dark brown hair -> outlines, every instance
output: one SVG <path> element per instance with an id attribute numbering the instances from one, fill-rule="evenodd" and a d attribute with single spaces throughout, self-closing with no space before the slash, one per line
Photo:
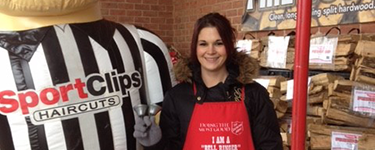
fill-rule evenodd
<path id="1" fill-rule="evenodd" d="M 233 56 L 236 51 L 234 44 L 236 39 L 236 35 L 235 37 L 236 32 L 234 28 L 231 25 L 230 21 L 224 16 L 218 13 L 209 13 L 198 19 L 195 24 L 194 27 L 193 35 L 192 36 L 190 56 L 191 62 L 196 65 L 199 65 L 198 59 L 196 55 L 197 49 L 198 36 L 201 30 L 206 27 L 215 27 L 217 30 L 223 42 L 226 49 L 227 56 L 226 64 L 227 64 L 232 61 Z"/>

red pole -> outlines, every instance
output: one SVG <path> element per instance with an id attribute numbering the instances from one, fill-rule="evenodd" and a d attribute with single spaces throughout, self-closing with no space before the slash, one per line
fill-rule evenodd
<path id="1" fill-rule="evenodd" d="M 295 55 L 294 78 L 293 100 L 292 113 L 292 136 L 291 143 L 292 141 L 291 150 L 305 150 L 306 120 L 307 94 L 308 69 L 309 59 L 310 30 L 311 24 L 311 20 L 312 0 L 297 0 L 297 8 L 296 43 L 295 48 L 296 50 Z"/>

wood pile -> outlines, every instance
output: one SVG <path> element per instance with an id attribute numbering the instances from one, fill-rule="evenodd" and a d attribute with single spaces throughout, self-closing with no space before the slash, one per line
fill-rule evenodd
<path id="1" fill-rule="evenodd" d="M 375 85 L 375 51 L 373 50 L 375 46 L 375 41 L 370 41 L 363 40 L 359 41 L 355 50 L 355 53 L 358 58 L 355 62 L 355 66 L 352 70 L 350 77 L 350 80 L 360 82 L 371 84 Z"/>
<path id="2" fill-rule="evenodd" d="M 358 145 L 359 149 L 369 149 L 374 148 L 374 144 L 370 142 L 375 136 L 375 128 L 374 117 L 366 113 L 362 113 L 353 111 L 352 106 L 352 94 L 353 88 L 360 84 L 355 82 L 338 78 L 333 82 L 329 82 L 328 88 L 327 99 L 324 99 L 322 107 L 317 107 L 320 109 L 314 109 L 313 113 L 308 113 L 311 115 L 317 116 L 321 115 L 321 121 L 310 124 L 307 124 L 308 128 L 309 142 L 311 149 L 317 149 L 322 150 L 326 149 L 329 150 L 333 147 L 331 147 L 332 140 L 336 138 L 332 136 L 332 132 L 338 132 L 344 135 L 354 133 L 360 135 L 358 142 L 353 142 Z"/>
<path id="3" fill-rule="evenodd" d="M 315 150 L 331 150 L 331 147 L 332 139 L 336 141 L 336 140 L 340 141 L 340 139 L 343 140 L 350 141 L 352 138 L 353 142 L 353 143 L 357 143 L 358 147 L 359 150 L 369 150 L 374 148 L 375 147 L 375 143 L 370 140 L 374 140 L 375 135 L 375 131 L 374 129 L 362 128 L 355 127 L 335 126 L 331 125 L 313 124 L 309 124 L 307 128 L 309 132 L 308 132 L 310 139 L 309 146 L 310 144 L 310 149 Z M 348 139 L 338 137 L 332 138 L 333 134 L 337 134 L 336 133 L 347 135 Z M 357 139 L 353 137 L 348 136 L 351 135 L 360 135 Z"/>
<path id="4" fill-rule="evenodd" d="M 306 123 L 307 127 L 307 143 L 308 149 L 330 150 L 335 145 L 333 140 L 341 139 L 336 134 L 348 135 L 352 134 L 359 135 L 358 139 L 354 141 L 359 150 L 366 150 L 375 149 L 375 133 L 375 114 L 353 111 L 353 92 L 359 86 L 373 86 L 372 88 L 363 90 L 375 92 L 375 50 L 373 50 L 375 46 L 375 36 L 368 34 L 352 34 L 348 35 L 339 35 L 337 48 L 334 54 L 334 65 L 319 65 L 309 64 L 309 70 L 320 70 L 321 73 L 310 77 L 310 83 L 308 87 L 307 110 Z M 279 77 L 272 76 L 274 85 L 270 83 L 267 89 L 269 93 L 279 120 L 280 125 L 280 129 L 284 144 L 284 149 L 289 149 L 291 142 L 291 125 L 292 99 L 287 99 L 286 94 L 294 89 L 288 89 L 288 82 L 286 78 L 282 79 Z M 291 39 L 287 50 L 286 67 L 280 69 L 293 69 L 294 61 L 294 39 Z M 260 66 L 268 68 L 273 68 L 266 65 L 267 59 L 267 39 L 262 39 L 261 41 L 264 48 L 260 55 Z M 338 75 L 344 72 L 347 74 L 350 72 L 350 80 Z M 375 102 L 368 104 L 375 105 Z M 333 72 L 338 70 L 337 74 Z"/>
<path id="5" fill-rule="evenodd" d="M 286 101 L 280 100 L 280 98 L 282 94 L 280 90 L 281 82 L 283 82 L 287 80 L 285 77 L 281 76 L 262 76 L 258 78 L 258 81 L 258 82 L 262 82 L 260 81 L 259 80 L 266 80 L 267 84 L 268 82 L 267 88 L 266 88 L 269 94 L 270 98 L 271 101 L 273 102 L 275 111 L 276 111 L 277 117 L 280 118 L 284 116 L 286 112 L 288 107 L 288 103 Z"/>
<path id="6" fill-rule="evenodd" d="M 289 41 L 288 46 L 285 59 L 285 67 L 277 67 L 269 64 L 273 62 L 266 62 L 270 60 L 268 60 L 268 50 L 269 52 L 268 44 L 269 40 L 268 37 L 263 38 L 262 37 L 261 42 L 263 46 L 263 50 L 260 54 L 260 66 L 266 68 L 273 68 L 284 69 L 293 70 L 294 65 L 295 45 L 295 38 L 292 34 L 289 38 Z"/>
<path id="7" fill-rule="evenodd" d="M 352 68 L 352 65 L 354 61 L 353 54 L 360 36 L 359 34 L 351 34 L 349 35 L 342 35 L 338 36 L 338 41 L 333 60 L 332 64 L 311 64 L 309 65 L 309 69 L 316 70 L 339 71 L 343 71 L 350 72 Z"/>
<path id="8" fill-rule="evenodd" d="M 353 81 L 347 80 L 340 76 L 327 73 L 322 73 L 310 77 L 310 83 L 308 87 L 307 114 L 306 123 L 308 127 L 307 145 L 309 145 L 309 149 L 317 149 L 322 150 L 327 149 L 327 150 L 331 149 L 332 136 L 331 135 L 333 131 L 345 134 L 355 133 L 361 135 L 357 143 L 360 149 L 373 148 L 374 144 L 368 141 L 375 139 L 375 122 L 374 117 L 372 117 L 368 114 L 361 113 L 353 111 L 351 107 L 352 99 L 352 88 L 361 83 L 357 83 Z M 283 117 L 279 119 L 281 133 L 285 146 L 290 146 L 290 141 L 291 135 L 290 131 L 291 117 L 291 104 L 289 104 L 286 113 Z M 291 102 L 285 99 L 285 94 L 287 91 L 287 81 L 280 82 L 280 91 L 283 95 L 279 100 Z"/>
<path id="9" fill-rule="evenodd" d="M 252 43 L 252 47 L 251 49 L 250 56 L 254 58 L 259 61 L 260 61 L 260 55 L 263 49 L 263 46 L 259 39 L 251 39 Z"/>

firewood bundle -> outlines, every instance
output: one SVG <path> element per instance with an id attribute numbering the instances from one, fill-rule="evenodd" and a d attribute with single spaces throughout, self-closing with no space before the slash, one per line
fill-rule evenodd
<path id="1" fill-rule="evenodd" d="M 287 49 L 285 56 L 281 56 L 281 55 L 277 58 L 273 59 L 269 59 L 269 37 L 262 38 L 261 41 L 261 42 L 263 46 L 264 47 L 262 52 L 260 54 L 260 66 L 264 67 L 265 68 L 275 68 L 284 69 L 293 70 L 294 65 L 295 45 L 295 36 L 292 35 L 295 33 L 291 32 L 290 35 L 286 35 L 289 36 L 289 41 L 287 44 Z M 284 58 L 285 57 L 285 65 L 283 66 L 278 66 L 270 65 L 270 62 L 272 65 L 272 61 L 276 61 L 277 59 L 278 63 L 280 59 Z"/>
<path id="2" fill-rule="evenodd" d="M 375 51 L 373 50 L 375 46 L 375 41 L 370 41 L 362 40 L 358 42 L 358 43 L 355 50 L 355 54 L 356 54 L 358 58 L 355 62 L 355 66 L 352 70 L 350 77 L 350 80 L 354 81 L 367 83 L 370 84 L 375 84 Z"/>
<path id="3" fill-rule="evenodd" d="M 242 40 L 238 40 L 236 46 L 237 44 L 237 50 L 240 51 L 244 51 L 252 57 L 259 61 L 260 61 L 260 54 L 263 49 L 263 46 L 260 40 L 260 39 L 255 38 L 250 32 L 246 32 L 248 33 L 245 33 L 243 38 Z"/>
<path id="4" fill-rule="evenodd" d="M 318 64 L 310 63 L 309 65 L 309 69 L 316 70 L 338 71 L 344 71 L 348 72 L 351 70 L 353 62 L 354 62 L 353 56 L 354 52 L 355 49 L 360 36 L 359 34 L 348 34 L 346 35 L 339 35 L 338 38 L 337 46 L 334 52 L 332 60 L 332 64 Z"/>
<path id="5" fill-rule="evenodd" d="M 308 102 L 307 109 L 307 115 L 314 116 L 323 117 L 325 112 L 325 108 L 324 110 L 323 105 L 324 100 L 328 99 L 328 93 L 329 85 L 338 79 L 342 79 L 344 78 L 340 76 L 327 73 L 321 73 L 323 74 L 318 74 L 311 77 L 311 79 L 308 91 L 308 95 L 307 104 Z"/>
<path id="6" fill-rule="evenodd" d="M 262 80 L 265 81 L 268 83 L 267 88 L 266 88 L 269 94 L 270 98 L 274 105 L 274 108 L 276 112 L 278 118 L 280 118 L 285 115 L 286 111 L 287 111 L 288 105 L 286 101 L 279 100 L 282 94 L 280 90 L 281 81 L 282 82 L 286 81 L 286 78 L 282 76 L 262 76 L 260 77 L 259 77 L 257 82 L 262 82 L 258 80 Z"/>
<path id="7" fill-rule="evenodd" d="M 339 141 L 352 142 L 357 144 L 359 150 L 369 150 L 375 148 L 375 143 L 371 140 L 375 140 L 375 130 L 373 129 L 353 127 L 336 126 L 332 125 L 313 124 L 309 124 L 307 128 L 309 137 L 309 141 L 310 149 L 315 150 L 331 150 L 333 145 L 332 144 L 332 140 L 337 141 Z M 343 137 L 337 136 L 337 134 L 340 135 L 344 135 Z M 357 136 L 359 137 L 354 137 Z"/>
<path id="8" fill-rule="evenodd" d="M 345 140 L 348 144 L 352 140 L 352 143 L 357 145 L 359 149 L 373 149 L 375 145 L 371 140 L 375 140 L 375 128 L 374 117 L 366 113 L 359 112 L 353 111 L 353 90 L 356 86 L 365 87 L 368 85 L 338 78 L 333 82 L 329 83 L 328 88 L 328 99 L 325 99 L 323 103 L 323 112 L 321 117 L 321 121 L 316 122 L 307 124 L 308 130 L 310 149 L 329 150 L 333 147 L 332 143 L 336 142 L 331 140 Z M 351 137 L 354 135 L 359 135 L 358 139 L 345 139 L 344 137 Z M 343 137 L 337 136 L 336 134 L 342 135 Z"/>
<path id="9" fill-rule="evenodd" d="M 335 82 L 329 85 L 329 99 L 324 101 L 324 105 L 323 106 L 326 111 L 324 117 L 324 122 L 328 124 L 333 124 L 338 125 L 358 127 L 371 128 L 375 128 L 375 123 L 373 123 L 374 119 L 370 116 L 363 113 L 357 112 L 352 110 L 351 106 L 353 102 L 352 91 L 354 84 L 359 84 L 349 80 L 336 80 Z"/>
<path id="10" fill-rule="evenodd" d="M 251 39 L 252 43 L 252 47 L 251 49 L 250 56 L 254 58 L 259 61 L 260 61 L 260 55 L 263 49 L 263 45 L 261 43 L 259 39 Z"/>

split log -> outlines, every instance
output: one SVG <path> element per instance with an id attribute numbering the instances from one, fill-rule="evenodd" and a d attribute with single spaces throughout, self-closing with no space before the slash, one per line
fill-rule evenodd
<path id="1" fill-rule="evenodd" d="M 345 56 L 349 56 L 349 55 L 353 54 L 356 46 L 356 43 L 343 43 L 339 42 L 336 49 L 335 53 L 335 57 Z"/>
<path id="2" fill-rule="evenodd" d="M 364 134 L 359 138 L 358 143 L 358 149 L 361 150 L 373 150 L 375 147 L 375 135 L 373 134 Z"/>
<path id="3" fill-rule="evenodd" d="M 326 112 L 326 117 L 329 118 L 337 120 L 346 122 L 349 124 L 354 125 L 360 127 L 366 127 L 375 128 L 375 126 L 374 119 L 363 116 L 361 116 L 358 114 L 354 114 L 348 113 L 344 111 L 329 107 Z"/>
<path id="4" fill-rule="evenodd" d="M 270 80 L 269 82 L 269 86 L 280 88 L 281 81 L 282 82 L 287 80 L 285 77 L 281 76 L 261 76 L 260 78 L 264 79 L 268 79 Z"/>
<path id="5" fill-rule="evenodd" d="M 285 114 L 286 113 L 278 112 L 280 111 L 275 111 L 278 119 L 282 118 Z"/>
<path id="6" fill-rule="evenodd" d="M 335 57 L 333 63 L 334 64 L 309 64 L 309 69 L 319 70 L 336 71 L 350 71 L 352 67 L 352 60 L 350 58 L 346 57 Z"/>
<path id="7" fill-rule="evenodd" d="M 345 93 L 349 91 L 350 93 L 352 90 L 354 82 L 349 80 L 335 80 L 333 86 L 333 90 L 337 92 L 341 92 Z"/>
<path id="8" fill-rule="evenodd" d="M 360 40 L 362 41 L 358 41 L 355 51 L 355 55 L 356 54 L 360 56 L 375 57 L 375 51 L 374 53 L 373 49 L 375 46 L 375 41 L 370 41 Z"/>
<path id="9" fill-rule="evenodd" d="M 329 83 L 333 83 L 336 80 L 340 79 L 344 79 L 344 78 L 340 76 L 327 73 L 320 73 L 322 74 L 318 74 L 311 77 L 311 83 L 313 83 L 315 85 L 319 85 L 328 86 Z"/>
<path id="10" fill-rule="evenodd" d="M 360 67 L 356 69 L 354 70 L 356 71 L 352 71 L 350 79 L 354 81 L 366 83 L 375 85 L 375 69 L 366 67 Z"/>
<path id="11" fill-rule="evenodd" d="M 288 64 L 293 64 L 294 62 L 294 58 L 295 52 L 293 51 L 289 52 L 288 50 L 286 60 L 287 65 Z"/>
<path id="12" fill-rule="evenodd" d="M 288 102 L 280 100 L 279 99 L 277 106 L 276 104 L 276 108 L 275 109 L 280 112 L 285 113 L 286 113 L 286 112 L 288 108 Z"/>
<path id="13" fill-rule="evenodd" d="M 323 107 L 318 106 L 314 106 L 308 105 L 307 108 L 307 115 L 318 116 L 323 116 L 325 112 L 325 109 L 324 111 Z"/>
<path id="14" fill-rule="evenodd" d="M 358 67 L 364 67 L 375 68 L 375 57 L 369 57 L 363 56 L 359 58 L 358 58 L 355 63 L 355 66 Z"/>
<path id="15" fill-rule="evenodd" d="M 365 133 L 370 134 L 375 134 L 375 129 L 367 128 L 353 127 L 335 126 L 329 125 L 313 124 L 309 124 L 308 127 L 308 131 L 312 133 L 322 135 L 326 135 L 330 136 L 332 133 L 333 132 L 339 132 L 357 134 L 361 134 Z"/>
<path id="16" fill-rule="evenodd" d="M 324 135 L 312 134 L 310 136 L 310 149 L 313 150 L 331 150 L 331 136 Z"/>
<path id="17" fill-rule="evenodd" d="M 310 104 L 317 104 L 321 103 L 326 99 L 327 99 L 328 96 L 326 95 L 328 95 L 327 92 L 320 92 L 316 94 L 309 95 L 308 98 L 307 102 Z"/>
<path id="18" fill-rule="evenodd" d="M 283 139 L 283 144 L 290 146 L 291 144 L 291 134 L 289 133 L 281 133 L 282 141 Z"/>
<path id="19" fill-rule="evenodd" d="M 319 85 L 315 86 L 309 86 L 311 87 L 308 92 L 309 95 L 313 95 L 323 91 L 324 90 L 324 86 L 322 85 Z"/>
<path id="20" fill-rule="evenodd" d="M 267 90 L 269 93 L 270 98 L 280 98 L 282 94 L 281 93 L 279 88 L 275 87 L 268 87 Z"/>

